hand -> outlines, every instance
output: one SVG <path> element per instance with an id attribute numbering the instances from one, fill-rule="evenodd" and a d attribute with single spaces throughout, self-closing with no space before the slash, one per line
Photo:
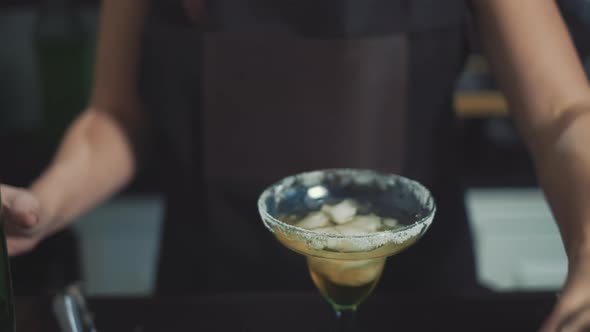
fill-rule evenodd
<path id="1" fill-rule="evenodd" d="M 579 255 L 578 259 L 570 260 L 570 270 L 565 284 L 563 290 L 553 311 L 545 322 L 540 332 L 579 332 L 590 331 L 590 255 Z"/>
<path id="2" fill-rule="evenodd" d="M 26 253 L 34 248 L 43 238 L 46 233 L 47 225 L 45 225 L 41 217 L 41 208 L 40 203 L 33 193 L 25 189 L 4 185 L 0 185 L 0 194 L 4 210 L 5 220 L 4 228 L 6 233 L 8 254 L 12 256 Z"/>

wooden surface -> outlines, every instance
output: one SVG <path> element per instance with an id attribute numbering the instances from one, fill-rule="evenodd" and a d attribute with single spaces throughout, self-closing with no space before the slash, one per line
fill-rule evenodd
<path id="1" fill-rule="evenodd" d="M 457 115 L 463 118 L 475 118 L 498 117 L 506 116 L 508 108 L 506 101 L 501 92 L 491 90 L 489 91 L 465 91 L 455 94 L 454 99 L 454 107 Z"/>

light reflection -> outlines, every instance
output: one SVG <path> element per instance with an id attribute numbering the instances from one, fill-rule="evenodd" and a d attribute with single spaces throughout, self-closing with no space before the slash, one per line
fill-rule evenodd
<path id="1" fill-rule="evenodd" d="M 327 195 L 328 191 L 324 186 L 318 185 L 316 186 L 314 186 L 308 189 L 307 192 L 308 197 L 312 198 L 313 199 L 318 199 L 323 197 Z"/>

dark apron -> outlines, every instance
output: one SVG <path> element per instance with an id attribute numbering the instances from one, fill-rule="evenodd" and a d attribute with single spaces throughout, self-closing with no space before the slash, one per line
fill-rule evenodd
<path id="1" fill-rule="evenodd" d="M 407 290 L 472 287 L 474 283 L 471 245 L 461 201 L 461 190 L 454 173 L 450 101 L 453 84 L 462 64 L 464 9 L 461 1 L 375 0 L 292 0 L 208 1 L 203 9 L 201 24 L 192 23 L 172 1 L 156 2 L 155 14 L 146 25 L 141 84 L 142 96 L 150 115 L 167 186 L 167 215 L 162 240 L 157 289 L 162 293 L 176 293 L 245 290 L 291 290 L 312 288 L 303 258 L 279 245 L 262 225 L 256 210 L 256 198 L 264 187 L 284 176 L 313 169 L 340 167 L 369 168 L 406 175 L 421 181 L 435 191 L 440 212 L 430 232 L 416 247 L 390 260 L 379 288 Z"/>

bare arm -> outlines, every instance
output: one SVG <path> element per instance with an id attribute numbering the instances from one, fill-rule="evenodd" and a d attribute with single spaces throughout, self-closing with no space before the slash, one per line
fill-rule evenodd
<path id="1" fill-rule="evenodd" d="M 95 76 L 91 100 L 88 108 L 73 123 L 68 130 L 53 161 L 46 170 L 31 187 L 31 194 L 38 202 L 40 209 L 37 216 L 29 221 L 30 229 L 24 231 L 17 225 L 9 234 L 8 244 L 10 253 L 16 253 L 28 250 L 40 239 L 66 226 L 77 216 L 112 194 L 126 184 L 133 176 L 135 169 L 134 145 L 143 124 L 139 111 L 139 103 L 136 88 L 137 62 L 144 17 L 148 9 L 145 0 L 124 1 L 116 0 L 103 0 L 95 68 Z M 5 201 L 9 209 L 13 206 L 13 212 L 19 208 L 18 203 Z M 11 192 L 14 188 L 6 187 L 5 191 Z"/>
<path id="2" fill-rule="evenodd" d="M 550 0 L 476 0 L 485 46 L 500 84 L 508 99 L 512 113 L 535 159 L 541 180 L 546 187 L 546 193 L 554 210 L 566 243 L 566 249 L 570 255 L 576 250 L 574 246 L 583 245 L 590 232 L 590 205 L 584 203 L 590 198 L 590 157 L 590 149 L 582 142 L 590 142 L 590 87 L 568 33 L 554 2 Z M 563 186 L 569 178 L 570 184 Z"/>
<path id="3" fill-rule="evenodd" d="M 500 84 L 508 99 L 511 111 L 532 153 L 539 179 L 559 226 L 569 260 L 568 281 L 557 311 L 568 312 L 590 299 L 587 293 L 568 291 L 590 281 L 590 264 L 586 263 L 590 250 L 590 163 L 590 87 L 569 35 L 554 0 L 473 0 L 486 50 Z"/>

